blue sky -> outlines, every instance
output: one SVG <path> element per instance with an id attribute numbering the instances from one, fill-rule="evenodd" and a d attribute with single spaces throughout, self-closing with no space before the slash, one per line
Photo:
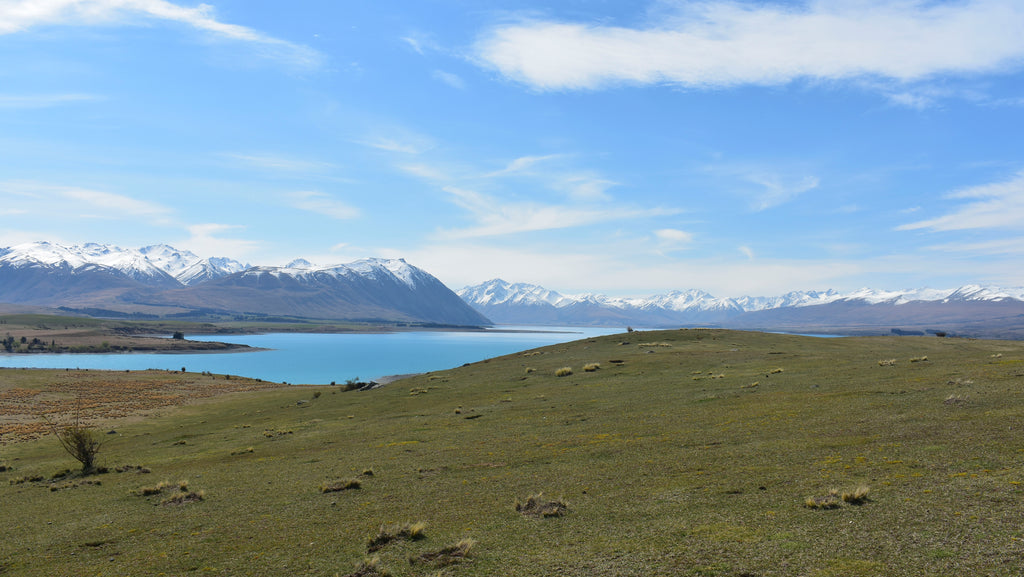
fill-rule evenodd
<path id="1" fill-rule="evenodd" d="M 257 264 L 283 264 L 299 256 L 324 265 L 369 257 L 404 257 L 456 289 L 495 277 L 539 284 L 558 291 L 637 295 L 698 287 L 718 296 L 772 295 L 795 289 L 950 288 L 969 283 L 1024 286 L 1024 4 L 1016 0 L 649 1 L 480 2 L 466 1 L 213 0 L 210 4 L 164 0 L 1 0 L 0 5 L 0 247 L 35 240 L 139 247 L 159 243 Z"/>

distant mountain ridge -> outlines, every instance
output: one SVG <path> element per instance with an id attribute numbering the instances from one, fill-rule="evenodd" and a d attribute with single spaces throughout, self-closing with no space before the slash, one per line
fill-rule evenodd
<path id="1" fill-rule="evenodd" d="M 466 302 L 498 324 L 586 325 L 663 327 L 704 325 L 769 330 L 816 330 L 850 332 L 886 332 L 892 328 L 924 331 L 926 326 L 937 331 L 945 326 L 957 328 L 969 327 L 973 334 L 1006 336 L 1019 328 L 1024 338 L 1024 288 L 1005 288 L 970 285 L 948 290 L 922 289 L 887 291 L 865 288 L 847 294 L 834 291 L 796 291 L 773 297 L 720 298 L 699 290 L 676 291 L 647 297 L 629 298 L 590 294 L 564 295 L 536 285 L 493 280 L 456 291 Z"/>
<path id="2" fill-rule="evenodd" d="M 467 305 L 433 276 L 399 259 L 365 259 L 342 265 L 317 266 L 299 258 L 285 267 L 253 266 L 225 258 L 203 258 L 167 245 L 153 245 L 134 250 L 93 243 L 69 246 L 46 242 L 34 242 L 0 249 L 0 302 L 32 306 L 55 307 L 97 315 L 164 317 L 232 316 L 236 317 L 275 316 L 317 319 L 401 322 L 462 325 L 490 325 L 490 321 Z"/>

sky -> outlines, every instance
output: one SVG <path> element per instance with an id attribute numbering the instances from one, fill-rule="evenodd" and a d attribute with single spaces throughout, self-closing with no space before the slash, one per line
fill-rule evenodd
<path id="1" fill-rule="evenodd" d="M 1024 287 L 1024 3 L 1019 0 L 626 1 L 434 0 L 209 0 L 0 0 L 0 247 L 41 240 L 69 244 L 96 242 L 133 249 L 162 242 L 206 257 L 227 256 L 251 264 L 281 265 L 300 257 L 323 265 L 368 257 L 404 258 L 456 289 L 495 278 L 538 284 L 559 292 L 638 296 L 696 288 L 720 297 L 777 295 L 792 290 L 954 288 L 968 283 Z"/>

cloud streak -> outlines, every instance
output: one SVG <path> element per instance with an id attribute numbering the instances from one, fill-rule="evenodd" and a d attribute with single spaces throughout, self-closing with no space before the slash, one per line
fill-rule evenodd
<path id="1" fill-rule="evenodd" d="M 441 231 L 440 236 L 447 239 L 459 239 L 495 236 L 579 227 L 613 221 L 671 215 L 680 211 L 669 209 L 632 209 L 620 207 L 612 207 L 605 209 L 591 209 L 574 206 L 543 204 L 534 202 L 504 203 L 495 198 L 474 191 L 447 185 L 444 190 L 450 194 L 452 202 L 471 213 L 478 225 L 466 228 Z"/>
<path id="2" fill-rule="evenodd" d="M 14 0 L 0 4 L 0 35 L 26 31 L 31 28 L 48 25 L 67 25 L 80 26 L 129 24 L 138 19 L 176 22 L 210 34 L 216 38 L 252 43 L 259 46 L 264 55 L 300 66 L 310 68 L 319 65 L 322 56 L 313 49 L 269 36 L 250 28 L 217 20 L 212 5 L 200 4 L 193 8 L 180 6 L 166 0 Z"/>
<path id="3" fill-rule="evenodd" d="M 355 218 L 361 214 L 358 209 L 335 199 L 330 195 L 316 191 L 300 191 L 289 194 L 295 208 L 328 216 L 335 219 L 344 220 Z"/>
<path id="4" fill-rule="evenodd" d="M 815 0 L 794 6 L 775 4 L 707 0 L 684 4 L 673 17 L 643 29 L 569 22 L 534 20 L 494 27 L 481 34 L 474 46 L 474 58 L 482 66 L 499 71 L 503 76 L 541 91 L 591 90 L 619 84 L 669 84 L 700 89 L 724 88 L 743 85 L 778 86 L 802 79 L 829 81 L 868 78 L 913 82 L 944 74 L 967 74 L 994 72 L 1019 67 L 1024 56 L 1024 5 L 1015 0 L 968 0 L 956 2 L 928 2 L 921 0 Z"/>
<path id="5" fill-rule="evenodd" d="M 1021 171 L 1010 180 L 967 188 L 945 195 L 947 199 L 970 201 L 953 212 L 936 218 L 923 220 L 898 226 L 896 230 L 902 231 L 927 229 L 933 231 L 955 231 L 977 229 L 1024 229 L 1024 171 Z"/>

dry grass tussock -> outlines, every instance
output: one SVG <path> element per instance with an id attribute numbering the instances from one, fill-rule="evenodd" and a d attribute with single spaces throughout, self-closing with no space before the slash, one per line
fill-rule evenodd
<path id="1" fill-rule="evenodd" d="M 573 371 L 571 367 L 561 367 L 555 371 L 555 377 L 563 377 L 572 375 Z"/>
<path id="2" fill-rule="evenodd" d="M 544 518 L 561 516 L 568 512 L 568 504 L 561 500 L 545 500 L 542 493 L 530 496 L 524 501 L 517 500 L 515 506 L 516 511 L 525 516 Z"/>
<path id="3" fill-rule="evenodd" d="M 410 564 L 424 563 L 428 563 L 438 567 L 443 567 L 460 562 L 469 556 L 470 551 L 476 543 L 473 539 L 463 539 L 456 543 L 434 551 L 429 551 L 413 557 L 409 559 Z"/>
<path id="4" fill-rule="evenodd" d="M 374 557 L 370 559 L 365 559 L 357 563 L 354 571 L 345 575 L 344 577 L 386 577 L 391 574 L 381 565 L 380 557 Z"/>
<path id="5" fill-rule="evenodd" d="M 367 545 L 367 552 L 372 553 L 381 549 L 393 542 L 399 540 L 420 540 L 425 538 L 425 533 L 426 523 L 422 522 L 413 523 L 397 524 L 390 527 L 381 527 L 377 535 L 371 538 Z"/>
<path id="6" fill-rule="evenodd" d="M 831 489 L 825 496 L 809 497 L 805 500 L 805 506 L 812 509 L 828 510 L 829 509 L 837 509 L 844 503 L 852 505 L 862 505 L 869 501 L 870 488 L 866 486 L 859 486 L 851 491 L 845 491 L 841 492 L 836 489 Z"/>
<path id="7" fill-rule="evenodd" d="M 897 359 L 884 359 L 878 361 L 878 365 L 881 366 L 895 366 L 897 361 Z"/>
<path id="8" fill-rule="evenodd" d="M 584 365 L 583 370 L 586 372 L 593 372 L 597 371 L 601 369 L 600 363 L 591 363 Z"/>
<path id="9" fill-rule="evenodd" d="M 326 493 L 337 492 L 361 488 L 361 482 L 357 479 L 348 479 L 346 480 L 340 480 L 327 483 L 322 483 L 320 486 L 320 493 Z"/>

